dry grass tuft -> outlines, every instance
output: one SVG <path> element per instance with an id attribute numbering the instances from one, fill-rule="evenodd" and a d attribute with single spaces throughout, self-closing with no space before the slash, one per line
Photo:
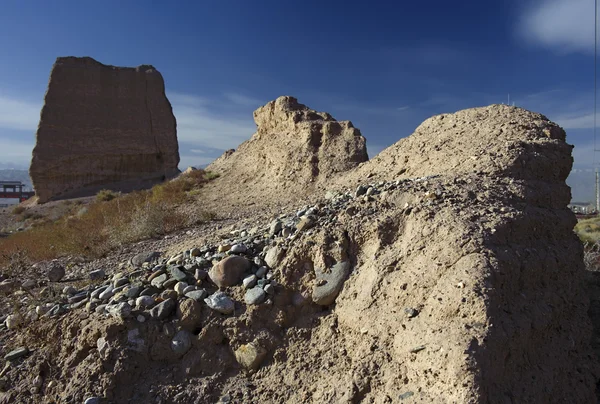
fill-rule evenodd
<path id="1" fill-rule="evenodd" d="M 99 191 L 96 195 L 96 201 L 99 202 L 104 202 L 112 200 L 118 197 L 119 193 L 106 189 L 104 189 Z"/>
<path id="2" fill-rule="evenodd" d="M 6 238 L 0 239 L 0 250 L 3 254 L 0 258 L 0 265 L 8 265 L 12 254 L 24 254 L 30 262 L 51 259 L 67 255 L 84 255 L 90 257 L 98 257 L 123 244 L 158 236 L 214 218 L 214 215 L 204 211 L 192 204 L 193 197 L 205 183 L 209 181 L 209 175 L 202 170 L 195 170 L 158 185 L 149 190 L 140 191 L 118 196 L 109 200 L 97 197 L 95 202 L 81 208 L 74 214 L 63 217 L 55 221 L 40 220 L 29 230 L 14 234 Z"/>

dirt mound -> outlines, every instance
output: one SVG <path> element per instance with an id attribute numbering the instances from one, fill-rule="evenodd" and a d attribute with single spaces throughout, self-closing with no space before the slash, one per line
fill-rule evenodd
<path id="1" fill-rule="evenodd" d="M 89 57 L 59 57 L 53 66 L 37 133 L 30 173 L 39 203 L 51 200 L 89 196 L 104 188 L 122 191 L 145 188 L 179 173 L 177 167 L 179 160 L 175 118 L 165 92 L 163 77 L 153 66 L 143 65 L 135 68 L 119 67 L 104 65 Z"/>
<path id="2" fill-rule="evenodd" d="M 412 135 L 399 141 L 356 170 L 341 183 L 346 184 L 350 178 L 356 181 L 362 178 L 406 178 L 440 174 L 460 175 L 470 173 L 491 176 L 510 176 L 525 179 L 549 179 L 561 181 L 568 176 L 572 163 L 570 151 L 573 147 L 565 143 L 565 132 L 557 125 L 551 122 L 543 115 L 515 107 L 503 105 L 492 105 L 487 107 L 468 109 L 453 113 L 434 116 L 423 122 Z"/>
<path id="3" fill-rule="evenodd" d="M 358 129 L 354 127 L 350 121 L 336 121 L 329 113 L 313 111 L 292 97 L 282 96 L 255 111 L 253 116 L 258 130 L 249 140 L 241 144 L 237 150 L 229 150 L 207 167 L 208 171 L 219 173 L 221 177 L 212 185 L 216 188 L 230 189 L 237 196 L 235 190 L 241 188 L 252 191 L 250 197 L 255 196 L 265 200 L 277 201 L 283 199 L 293 200 L 299 196 L 308 195 L 318 185 L 329 181 L 340 173 L 350 170 L 368 159 L 365 140 Z M 229 192 L 220 192 L 219 203 L 227 203 Z"/>
<path id="4" fill-rule="evenodd" d="M 125 402 L 388 403 L 402 402 L 439 403 L 594 403 L 598 368 L 590 346 L 591 326 L 587 313 L 588 303 L 582 288 L 583 250 L 572 230 L 576 219 L 567 208 L 569 189 L 565 182 L 572 160 L 563 130 L 538 114 L 507 106 L 491 106 L 432 118 L 419 127 L 413 137 L 404 139 L 378 157 L 323 184 L 332 187 L 317 203 L 299 205 L 268 221 L 258 220 L 261 209 L 237 223 L 195 229 L 200 235 L 177 241 L 161 255 L 148 250 L 117 265 L 91 264 L 105 268 L 108 276 L 88 285 L 74 284 L 73 290 L 52 294 L 39 320 L 30 314 L 23 315 L 22 332 L 14 331 L 16 317 L 6 318 L 10 329 L 2 334 L 5 351 L 22 346 L 32 348 L 4 371 L 4 400 L 23 402 L 77 402 L 93 396 L 117 403 Z M 240 152 L 260 144 L 260 130 L 247 145 L 216 163 L 213 169 L 238 180 L 234 188 L 221 188 L 219 196 L 228 193 L 239 198 L 268 182 L 241 175 L 242 161 L 267 177 L 266 165 L 252 167 L 250 154 Z M 42 292 L 32 288 L 27 294 L 15 292 L 9 295 L 28 314 Z M 289 133 L 297 118 L 311 113 L 293 108 L 289 120 L 267 133 Z M 213 283 L 216 267 L 238 281 L 219 287 Z M 243 266 L 217 265 L 231 255 Z M 273 181 L 282 187 L 286 178 L 275 169 Z M 9 279 L 0 284 L 5 291 L 15 287 Z M 328 122 L 328 114 L 315 121 Z"/>

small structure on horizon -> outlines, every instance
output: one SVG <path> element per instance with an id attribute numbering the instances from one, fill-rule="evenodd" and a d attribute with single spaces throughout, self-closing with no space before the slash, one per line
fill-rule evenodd
<path id="1" fill-rule="evenodd" d="M 24 190 L 26 186 L 22 182 L 18 181 L 0 181 L 0 199 L 19 199 L 19 202 L 22 202 L 34 196 L 36 192 L 29 192 Z"/>
<path id="2" fill-rule="evenodd" d="M 597 213 L 597 211 L 596 207 L 593 203 L 587 202 L 573 202 L 568 205 L 568 208 L 572 210 L 574 213 L 579 214 L 583 214 L 587 215 Z"/>

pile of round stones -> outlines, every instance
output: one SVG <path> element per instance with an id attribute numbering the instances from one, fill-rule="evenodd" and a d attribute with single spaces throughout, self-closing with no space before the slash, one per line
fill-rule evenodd
<path id="1" fill-rule="evenodd" d="M 277 288 L 274 269 L 281 257 L 281 247 L 293 242 L 304 234 L 311 234 L 312 228 L 335 225 L 341 212 L 360 217 L 370 215 L 369 207 L 357 208 L 356 203 L 372 202 L 390 192 L 410 189 L 422 193 L 420 205 L 424 207 L 443 200 L 446 194 L 439 185 L 434 189 L 429 182 L 434 176 L 420 178 L 381 182 L 358 186 L 356 190 L 339 193 L 329 191 L 325 196 L 326 202 L 304 207 L 293 214 L 281 215 L 267 226 L 232 231 L 229 238 L 221 243 L 188 250 L 168 258 L 161 258 L 159 252 L 153 252 L 138 254 L 121 267 L 138 268 L 128 272 L 116 272 L 108 281 L 104 270 L 97 270 L 89 273 L 89 286 L 79 289 L 72 286 L 65 287 L 57 302 L 40 305 L 24 314 L 6 316 L 4 323 L 7 328 L 12 329 L 20 326 L 24 320 L 34 321 L 42 317 L 52 317 L 60 315 L 67 311 L 84 307 L 88 310 L 121 318 L 134 317 L 142 323 L 149 317 L 161 320 L 168 318 L 176 309 L 178 300 L 191 299 L 205 304 L 213 310 L 225 314 L 235 312 L 235 301 L 217 286 L 242 286 L 246 290 L 244 300 L 247 305 L 270 304 Z M 216 279 L 220 276 L 213 273 L 220 263 L 233 256 L 246 258 L 247 262 L 229 268 L 227 276 L 233 275 L 233 280 L 223 285 Z M 54 266 L 48 274 L 50 282 L 57 282 L 65 274 Z M 405 206 L 406 214 L 417 211 L 419 207 Z"/>

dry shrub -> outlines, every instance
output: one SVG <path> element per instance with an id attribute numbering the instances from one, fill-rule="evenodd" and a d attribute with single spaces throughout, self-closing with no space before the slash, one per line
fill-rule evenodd
<path id="1" fill-rule="evenodd" d="M 32 262 L 56 258 L 65 255 L 85 255 L 91 257 L 102 256 L 112 249 L 123 244 L 158 236 L 214 218 L 214 216 L 189 203 L 192 199 L 190 195 L 196 193 L 201 186 L 208 181 L 204 170 L 197 170 L 184 174 L 172 180 L 155 186 L 149 190 L 139 191 L 119 196 L 111 200 L 93 203 L 81 208 L 74 214 L 54 221 L 40 220 L 30 230 L 14 234 L 8 237 L 0 239 L 0 250 L 9 254 L 22 250 Z M 6 257 L 0 257 L 0 266 L 8 262 Z"/>
<path id="2" fill-rule="evenodd" d="M 110 201 L 118 197 L 120 195 L 119 194 L 111 190 L 105 189 L 99 191 L 96 195 L 96 201 L 99 202 L 103 202 Z"/>
<path id="3" fill-rule="evenodd" d="M 18 215 L 24 212 L 25 212 L 26 208 L 23 206 L 17 205 L 12 211 L 13 214 Z"/>

